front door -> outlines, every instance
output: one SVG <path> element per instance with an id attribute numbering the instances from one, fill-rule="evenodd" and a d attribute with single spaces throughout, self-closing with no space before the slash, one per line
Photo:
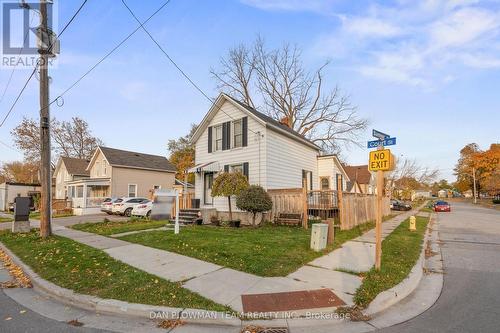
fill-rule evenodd
<path id="1" fill-rule="evenodd" d="M 205 173 L 204 176 L 204 204 L 208 205 L 212 205 L 213 203 L 213 198 L 211 194 L 211 189 L 213 184 L 214 174 L 212 173 Z"/>

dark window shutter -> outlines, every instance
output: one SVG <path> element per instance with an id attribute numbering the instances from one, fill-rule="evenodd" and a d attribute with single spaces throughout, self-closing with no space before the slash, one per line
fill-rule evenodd
<path id="1" fill-rule="evenodd" d="M 212 126 L 208 127 L 208 153 L 211 153 L 212 151 L 212 127 L 210 127 Z"/>
<path id="2" fill-rule="evenodd" d="M 248 181 L 249 178 L 249 164 L 248 162 L 244 162 L 243 165 L 243 171 L 244 177 L 245 175 Z"/>
<path id="3" fill-rule="evenodd" d="M 246 147 L 248 143 L 248 117 L 244 117 L 243 119 L 242 117 L 242 146 Z"/>
<path id="4" fill-rule="evenodd" d="M 226 125 L 226 133 L 227 131 L 226 138 L 226 149 L 230 149 L 231 147 L 231 122 L 227 122 Z"/>
<path id="5" fill-rule="evenodd" d="M 224 172 L 229 172 L 229 165 L 224 165 Z"/>
<path id="6" fill-rule="evenodd" d="M 227 148 L 227 140 L 228 142 L 227 133 L 227 123 L 223 123 L 222 126 L 222 150 L 226 150 Z"/>
<path id="7" fill-rule="evenodd" d="M 310 189 L 312 192 L 313 188 L 313 183 L 312 183 L 313 181 L 312 172 L 309 172 L 309 181 Z"/>

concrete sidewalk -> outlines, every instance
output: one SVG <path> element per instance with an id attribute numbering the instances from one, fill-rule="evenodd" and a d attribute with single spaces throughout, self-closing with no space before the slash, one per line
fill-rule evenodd
<path id="1" fill-rule="evenodd" d="M 190 257 L 121 240 L 66 228 L 54 220 L 54 234 L 63 236 L 104 251 L 117 260 L 170 281 L 182 282 L 184 287 L 218 303 L 227 305 L 239 312 L 243 312 L 242 295 L 313 290 L 326 288 L 331 290 L 348 305 L 353 305 L 352 298 L 356 290 L 361 284 L 361 279 L 356 275 L 341 272 L 336 269 L 344 269 L 358 272 L 370 270 L 374 263 L 374 253 L 375 231 L 371 230 L 356 239 L 347 242 L 340 248 L 311 262 L 285 277 L 262 277 L 231 269 Z M 411 211 L 399 215 L 392 219 L 383 223 L 383 237 L 387 236 L 404 220 L 416 211 Z M 316 310 L 324 311 L 329 309 L 321 308 Z"/>
<path id="2" fill-rule="evenodd" d="M 362 272 L 369 271 L 375 263 L 375 229 L 373 229 L 350 241 L 345 242 L 340 248 L 335 250 L 324 256 L 317 258 L 288 276 L 295 280 L 322 286 L 331 289 L 349 305 L 353 305 L 353 295 L 362 282 L 359 276 L 339 271 Z M 408 217 L 418 212 L 419 208 L 400 214 L 393 218 L 382 223 L 382 238 L 384 239 Z"/>

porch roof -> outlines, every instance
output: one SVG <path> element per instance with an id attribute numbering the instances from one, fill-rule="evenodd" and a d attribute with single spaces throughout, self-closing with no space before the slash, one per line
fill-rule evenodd
<path id="1" fill-rule="evenodd" d="M 98 178 L 100 179 L 94 178 L 89 178 L 85 179 L 82 179 L 66 182 L 66 185 L 72 185 L 76 186 L 81 185 L 92 185 L 109 186 L 110 184 L 110 178 Z"/>
<path id="2" fill-rule="evenodd" d="M 187 173 L 192 173 L 211 172 L 217 172 L 221 170 L 220 167 L 219 162 L 204 162 L 206 163 L 202 163 L 198 164 L 191 168 L 187 170 Z"/>

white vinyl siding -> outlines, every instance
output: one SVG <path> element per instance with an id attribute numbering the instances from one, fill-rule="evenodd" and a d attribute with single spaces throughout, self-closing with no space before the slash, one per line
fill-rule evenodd
<path id="1" fill-rule="evenodd" d="M 302 170 L 312 171 L 312 180 L 313 189 L 318 189 L 317 159 L 318 151 L 295 140 L 275 131 L 268 129 L 266 142 L 267 164 L 267 189 L 302 188 Z"/>
<path id="2" fill-rule="evenodd" d="M 338 166 L 338 164 L 334 161 L 335 157 L 331 156 L 327 156 L 323 157 L 318 157 L 318 178 L 319 176 L 318 182 L 319 184 L 320 179 L 324 177 L 329 177 L 329 190 L 336 190 L 337 183 L 336 176 L 338 174 L 342 174 L 343 178 L 343 188 L 345 192 L 347 189 L 347 177 Z"/>
<path id="3" fill-rule="evenodd" d="M 196 142 L 195 147 L 195 163 L 198 164 L 202 163 L 215 162 L 219 163 L 220 170 L 222 171 L 225 165 L 235 165 L 249 162 L 249 182 L 252 184 L 260 184 L 265 187 L 266 181 L 266 164 L 265 139 L 266 127 L 249 115 L 242 111 L 231 103 L 226 101 L 221 108 L 224 112 L 219 110 L 215 115 Z M 216 151 L 214 143 L 212 146 L 213 152 L 208 154 L 208 127 L 243 118 L 248 115 L 248 139 L 247 146 L 236 148 L 232 147 L 228 150 L 222 150 Z M 203 179 L 203 174 L 196 174 L 195 187 L 195 196 L 200 200 L 202 207 L 204 206 Z M 219 197 L 215 197 L 213 207 L 223 211 L 228 211 L 227 198 Z M 260 169 L 259 166 L 259 137 L 257 132 L 264 136 L 260 138 Z M 212 143 L 214 142 L 215 132 L 214 126 L 212 129 Z M 232 128 L 231 136 L 232 138 L 234 130 Z M 214 177 L 218 176 L 215 173 Z"/>

